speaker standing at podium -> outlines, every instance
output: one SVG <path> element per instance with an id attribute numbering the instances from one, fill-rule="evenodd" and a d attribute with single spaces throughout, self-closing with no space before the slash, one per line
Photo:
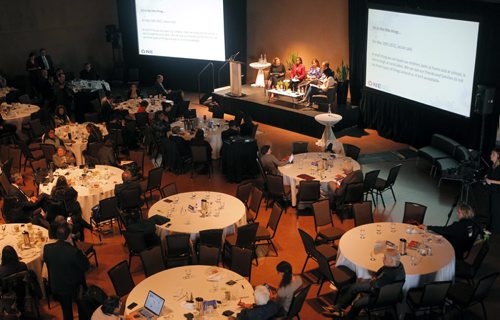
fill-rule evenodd
<path id="1" fill-rule="evenodd" d="M 490 158 L 492 162 L 492 165 L 487 174 L 485 178 L 486 183 L 489 185 L 490 199 L 490 226 L 491 230 L 497 232 L 495 233 L 500 233 L 500 148 L 494 148 L 491 153 Z"/>

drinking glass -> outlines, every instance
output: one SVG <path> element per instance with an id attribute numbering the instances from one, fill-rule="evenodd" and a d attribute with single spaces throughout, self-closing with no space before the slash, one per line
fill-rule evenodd
<path id="1" fill-rule="evenodd" d="M 391 225 L 391 231 L 392 233 L 396 232 L 396 226 L 394 222 L 392 222 Z"/>
<path id="2" fill-rule="evenodd" d="M 379 236 L 381 233 L 381 226 L 382 225 L 378 224 L 376 226 L 376 232 Z"/>
<path id="3" fill-rule="evenodd" d="M 370 253 L 370 261 L 375 261 L 376 260 L 374 251 L 372 250 Z"/>
<path id="4" fill-rule="evenodd" d="M 365 230 L 364 228 L 360 228 L 360 239 L 365 239 Z"/>

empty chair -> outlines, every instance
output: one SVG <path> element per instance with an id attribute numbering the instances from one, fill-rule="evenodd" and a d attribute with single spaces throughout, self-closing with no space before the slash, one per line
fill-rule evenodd
<path id="1" fill-rule="evenodd" d="M 243 248 L 247 248 L 253 251 L 254 247 L 255 240 L 259 224 L 258 222 L 256 223 L 251 223 L 238 227 L 237 230 L 236 235 L 230 235 L 226 237 L 224 244 L 224 263 L 231 252 L 232 247 L 237 246 Z"/>
<path id="2" fill-rule="evenodd" d="M 94 227 L 100 232 L 101 230 L 101 226 L 105 223 L 109 222 L 111 227 L 111 232 L 113 229 L 113 220 L 118 218 L 118 210 L 116 197 L 111 197 L 99 201 L 99 210 L 98 214 L 94 215 L 94 213 L 90 218 L 90 224 Z M 101 237 L 99 234 L 100 239 L 101 241 Z"/>
<path id="3" fill-rule="evenodd" d="M 487 297 L 493 285 L 497 278 L 500 273 L 496 272 L 490 274 L 483 277 L 478 280 L 475 286 L 466 283 L 460 282 L 455 282 L 450 288 L 447 295 L 448 299 L 452 301 L 452 306 L 456 308 L 461 312 L 466 309 L 476 304 L 480 303 L 483 311 L 484 319 L 487 319 L 487 315 L 486 310 L 484 303 L 485 298 Z"/>
<path id="4" fill-rule="evenodd" d="M 359 156 L 360 152 L 360 148 L 351 144 L 348 144 L 344 143 L 343 146 L 346 157 L 349 157 L 355 160 L 357 160 Z"/>
<path id="5" fill-rule="evenodd" d="M 198 264 L 202 265 L 206 265 L 217 266 L 219 262 L 220 251 L 220 247 L 214 247 L 203 244 L 199 246 L 198 263 Z"/>
<path id="6" fill-rule="evenodd" d="M 139 256 L 141 252 L 147 249 L 147 245 L 143 235 L 143 233 L 135 232 L 125 231 L 124 230 L 123 235 L 125 239 L 125 243 L 127 247 L 129 252 L 129 256 L 128 265 L 132 264 L 131 263 L 131 260 L 133 256 Z"/>
<path id="7" fill-rule="evenodd" d="M 313 238 L 306 232 L 299 228 L 298 231 L 300 236 L 307 256 L 302 269 L 301 273 L 303 274 L 308 261 L 310 258 L 317 262 L 318 252 L 322 254 L 327 260 L 330 263 L 335 261 L 337 254 L 337 250 L 331 246 L 327 244 L 316 245 Z"/>
<path id="8" fill-rule="evenodd" d="M 297 141 L 292 143 L 292 154 L 296 154 L 307 153 L 308 151 L 308 142 L 301 141 Z"/>
<path id="9" fill-rule="evenodd" d="M 329 207 L 329 201 L 325 199 L 314 203 L 313 205 L 314 213 L 314 217 L 315 227 L 317 235 L 315 240 L 321 239 L 325 241 L 332 242 L 341 238 L 344 233 L 344 231 L 338 228 L 334 227 L 332 218 Z"/>
<path id="10" fill-rule="evenodd" d="M 317 202 L 320 198 L 320 188 L 321 186 L 319 180 L 302 180 L 299 184 L 299 189 L 297 195 L 297 210 L 302 210 L 312 208 L 313 203 Z"/>
<path id="11" fill-rule="evenodd" d="M 395 202 L 396 198 L 393 189 L 397 177 L 402 164 L 399 164 L 391 168 L 387 179 L 385 180 L 381 178 L 377 178 L 377 180 L 375 186 L 377 200 L 379 195 L 380 195 L 384 207 L 385 209 L 385 204 L 383 196 L 383 193 L 388 190 L 390 190 L 393 196 Z"/>
<path id="12" fill-rule="evenodd" d="M 317 296 L 319 296 L 323 285 L 325 281 L 332 283 L 338 290 L 340 292 L 346 287 L 356 281 L 356 273 L 347 267 L 342 265 L 337 267 L 331 267 L 326 258 L 321 254 L 317 254 L 316 258 L 318 262 L 319 268 L 321 275 L 320 285 L 318 289 Z M 341 294 L 339 293 L 335 296 L 337 297 Z"/>
<path id="13" fill-rule="evenodd" d="M 411 202 L 405 202 L 405 206 L 403 220 L 402 222 L 405 223 L 417 225 L 420 225 L 424 223 L 424 219 L 427 207 L 423 205 Z"/>
<path id="14" fill-rule="evenodd" d="M 237 187 L 236 193 L 236 197 L 244 203 L 247 208 L 248 206 L 248 201 L 250 197 L 250 194 L 252 190 L 253 184 L 250 182 L 242 182 L 244 183 L 240 183 Z"/>
<path id="15" fill-rule="evenodd" d="M 251 197 L 249 207 L 247 211 L 246 212 L 246 217 L 248 222 L 253 222 L 257 219 L 261 204 L 263 196 L 263 192 L 259 188 L 254 186 L 251 193 Z"/>
<path id="16" fill-rule="evenodd" d="M 175 182 L 168 184 L 161 189 L 161 192 L 163 197 L 167 197 L 178 194 L 177 188 Z"/>
<path id="17" fill-rule="evenodd" d="M 291 189 L 289 185 L 284 185 L 282 176 L 269 175 L 267 176 L 268 198 L 268 203 L 266 207 L 271 206 L 274 202 L 278 202 L 287 208 L 287 203 L 289 202 Z"/>
<path id="18" fill-rule="evenodd" d="M 311 285 L 304 286 L 306 287 L 301 288 L 294 293 L 288 312 L 286 315 L 286 319 L 292 319 L 296 317 L 300 320 L 299 314 L 306 299 L 308 293 L 310 289 Z"/>
<path id="19" fill-rule="evenodd" d="M 104 146 L 104 142 L 92 142 L 87 145 L 87 149 L 85 150 L 85 154 L 91 157 L 98 159 L 98 154 L 100 149 Z"/>
<path id="20" fill-rule="evenodd" d="M 158 191 L 160 194 L 160 196 L 164 196 L 161 193 L 161 186 L 163 173 L 163 169 L 162 167 L 158 167 L 158 168 L 151 169 L 148 173 L 148 175 L 147 180 L 142 182 L 141 185 L 141 189 L 147 206 L 149 207 L 146 195 L 147 192 L 149 192 L 151 201 L 153 200 L 153 191 Z"/>
<path id="21" fill-rule="evenodd" d="M 199 234 L 198 245 L 205 245 L 213 247 L 221 248 L 222 247 L 222 243 L 223 229 L 210 229 L 206 230 L 202 230 Z"/>
<path id="22" fill-rule="evenodd" d="M 352 210 L 352 205 L 359 202 L 363 201 L 363 182 L 358 183 L 350 183 L 346 185 L 346 190 L 343 197 L 337 202 L 335 211 L 341 220 L 342 221 L 347 218 L 352 218 L 353 215 Z"/>
<path id="23" fill-rule="evenodd" d="M 87 242 L 82 241 L 78 241 L 76 238 L 72 238 L 73 244 L 76 247 L 81 250 L 84 254 L 89 260 L 93 255 L 96 267 L 98 267 L 98 260 L 96 251 L 94 247 L 94 244 Z"/>
<path id="24" fill-rule="evenodd" d="M 375 203 L 374 189 L 380 170 L 372 170 L 374 171 L 367 172 L 364 177 L 363 186 L 363 192 L 365 197 L 364 200 L 368 200 L 368 195 L 371 195 L 372 201 Z"/>
<path id="25" fill-rule="evenodd" d="M 365 202 L 357 203 L 353 204 L 354 220 L 354 222 L 355 226 L 359 226 L 372 223 L 374 222 L 372 211 L 372 202 L 370 201 L 363 201 Z"/>
<path id="26" fill-rule="evenodd" d="M 232 257 L 230 270 L 234 271 L 244 277 L 248 277 L 249 282 L 251 279 L 251 272 L 252 266 L 253 250 L 236 246 L 231 247 L 231 255 Z"/>
<path id="27" fill-rule="evenodd" d="M 401 301 L 403 297 L 402 290 L 405 280 L 399 280 L 385 285 L 380 288 L 371 301 L 372 301 L 369 305 L 364 308 L 370 315 L 371 312 L 390 309 L 394 311 L 394 315 L 397 319 L 398 315 L 397 310 L 397 304 Z"/>
<path id="28" fill-rule="evenodd" d="M 144 175 L 144 164 L 145 154 L 144 150 L 138 149 L 140 150 L 130 150 L 129 155 L 130 160 L 136 163 L 136 164 L 139 169 L 141 177 Z"/>
<path id="29" fill-rule="evenodd" d="M 475 243 L 466 256 L 462 259 L 457 258 L 455 268 L 455 277 L 458 278 L 467 280 L 470 283 L 472 283 L 480 268 L 484 259 L 489 251 L 489 245 L 488 241 L 483 240 Z"/>
<path id="30" fill-rule="evenodd" d="M 274 205 L 266 227 L 260 226 L 258 228 L 255 240 L 256 240 L 256 245 L 268 244 L 272 247 L 278 257 L 277 250 L 272 240 L 275 237 L 279 223 L 281 217 L 283 212 L 283 208 L 276 202 Z"/>
<path id="31" fill-rule="evenodd" d="M 149 114 L 146 112 L 137 112 L 139 113 L 135 113 L 136 124 L 138 128 L 139 128 L 142 130 L 147 126 L 149 125 Z"/>
<path id="32" fill-rule="evenodd" d="M 20 140 L 17 143 L 25 159 L 24 164 L 24 171 L 26 171 L 26 169 L 28 160 L 33 168 L 33 162 L 41 159 L 44 158 L 44 153 L 40 150 L 34 150 L 32 151 L 24 141 Z"/>
<path id="33" fill-rule="evenodd" d="M 126 260 L 124 260 L 116 265 L 108 271 L 108 275 L 113 285 L 115 292 L 117 296 L 122 297 L 130 293 L 135 286 L 132 276 L 130 272 L 129 265 Z"/>
<path id="34" fill-rule="evenodd" d="M 155 247 L 145 250 L 140 253 L 140 257 L 143 268 L 144 273 L 146 278 L 159 272 L 165 270 L 165 267 L 163 259 L 162 251 L 160 246 L 155 246 Z"/>
<path id="35" fill-rule="evenodd" d="M 194 174 L 198 167 L 200 167 L 208 171 L 209 179 L 211 176 L 211 174 L 213 170 L 212 167 L 212 160 L 208 153 L 208 147 L 206 146 L 190 146 L 191 150 L 192 158 L 192 167 L 191 178 L 193 178 Z"/>
<path id="36" fill-rule="evenodd" d="M 172 234 L 166 236 L 167 252 L 166 260 L 167 264 L 167 268 L 174 266 L 186 265 L 191 264 L 192 260 L 190 238 L 190 234 L 182 233 Z"/>
<path id="37" fill-rule="evenodd" d="M 425 284 L 423 287 L 412 288 L 408 291 L 406 300 L 408 305 L 412 311 L 416 314 L 417 311 L 431 312 L 435 310 L 442 314 L 444 311 L 444 305 L 447 294 L 452 282 L 450 281 L 442 281 L 440 282 L 434 282 Z"/>

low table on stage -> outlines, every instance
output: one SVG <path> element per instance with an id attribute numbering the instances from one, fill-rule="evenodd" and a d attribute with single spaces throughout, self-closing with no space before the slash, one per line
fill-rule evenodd
<path id="1" fill-rule="evenodd" d="M 336 139 L 332 129 L 333 126 L 342 120 L 342 116 L 334 113 L 324 113 L 315 116 L 315 120 L 325 126 L 322 138 L 316 142 L 316 145 L 323 147 L 327 147 L 329 143 L 333 143 Z"/>
<path id="2" fill-rule="evenodd" d="M 279 97 L 283 96 L 287 97 L 292 98 L 293 106 L 295 109 L 296 104 L 304 95 L 304 93 L 296 92 L 289 90 L 288 90 L 269 89 L 268 91 L 267 89 L 268 98 L 268 102 L 270 102 L 271 98 L 271 94 L 274 94 L 279 100 Z"/>
<path id="3" fill-rule="evenodd" d="M 261 87 L 261 88 L 265 87 L 264 73 L 263 70 L 269 68 L 271 65 L 271 63 L 265 62 L 252 62 L 254 63 L 250 63 L 250 67 L 254 69 L 257 69 L 258 71 L 255 83 L 251 86 L 257 87 Z"/>

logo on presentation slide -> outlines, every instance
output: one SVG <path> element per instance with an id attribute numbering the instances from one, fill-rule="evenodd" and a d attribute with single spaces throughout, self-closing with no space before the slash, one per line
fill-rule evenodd
<path id="1" fill-rule="evenodd" d="M 372 80 L 368 80 L 368 82 L 367 82 L 369 87 L 373 87 L 376 88 L 381 89 L 382 86 L 381 83 L 370 81 Z"/>
<path id="2" fill-rule="evenodd" d="M 144 54 L 153 54 L 153 50 L 149 50 L 141 49 L 141 53 Z"/>

